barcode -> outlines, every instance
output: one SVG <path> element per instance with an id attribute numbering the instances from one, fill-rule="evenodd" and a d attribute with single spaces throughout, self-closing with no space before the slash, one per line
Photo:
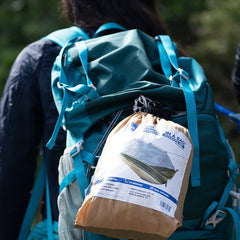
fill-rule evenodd
<path id="1" fill-rule="evenodd" d="M 172 211 L 171 210 L 171 206 L 166 203 L 162 201 L 160 201 L 160 206 L 165 210 L 168 212 Z"/>

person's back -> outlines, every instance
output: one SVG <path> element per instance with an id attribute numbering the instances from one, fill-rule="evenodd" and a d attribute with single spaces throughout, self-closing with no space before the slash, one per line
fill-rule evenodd
<path id="1" fill-rule="evenodd" d="M 40 143 L 42 143 L 46 158 L 53 216 L 54 220 L 58 220 L 57 198 L 58 194 L 58 165 L 59 159 L 63 152 L 65 145 L 65 134 L 62 129 L 57 139 L 54 149 L 50 151 L 46 149 L 45 145 L 49 139 L 55 125 L 58 114 L 53 101 L 50 84 L 51 84 L 51 69 L 54 61 L 61 48 L 55 43 L 49 40 L 39 40 L 25 48 L 16 60 L 12 68 L 1 100 L 0 111 L 0 189 L 1 193 L 0 204 L 1 217 L 0 218 L 0 238 L 9 240 L 17 238 L 27 204 L 34 179 L 34 174 L 36 167 L 36 161 L 39 150 Z M 166 34 L 167 32 L 157 15 L 155 8 L 155 1 L 135 0 L 124 1 L 118 0 L 91 0 L 93 1 L 84 0 L 80 1 L 76 0 L 64 0 L 63 3 L 65 13 L 73 24 L 82 28 L 91 36 L 94 31 L 102 24 L 109 21 L 118 23 L 127 29 L 138 28 L 153 36 L 157 34 Z"/>

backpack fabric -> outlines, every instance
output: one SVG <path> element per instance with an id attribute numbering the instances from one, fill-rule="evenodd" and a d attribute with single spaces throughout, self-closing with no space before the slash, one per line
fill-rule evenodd
<path id="1" fill-rule="evenodd" d="M 216 114 L 213 94 L 202 69 L 194 59 L 186 57 L 178 57 L 177 48 L 167 35 L 154 38 L 136 29 L 106 35 L 99 37 L 97 33 L 94 38 L 90 39 L 80 30 L 71 28 L 52 34 L 46 37 L 59 43 L 63 47 L 53 66 L 52 75 L 52 86 L 53 96 L 60 115 L 52 137 L 47 146 L 51 149 L 59 129 L 62 125 L 67 132 L 67 143 L 66 150 L 60 161 L 59 170 L 60 195 L 58 201 L 60 215 L 59 224 L 60 239 L 110 239 L 107 237 L 72 229 L 74 218 L 85 196 L 85 191 L 88 186 L 106 137 L 111 130 L 113 125 L 127 115 L 125 110 L 132 109 L 135 99 L 142 95 L 173 109 L 172 120 L 177 123 L 189 129 L 194 145 L 194 156 L 190 183 L 185 201 L 183 215 L 183 226 L 176 231 L 169 239 L 216 239 L 227 240 L 231 238 L 234 222 L 237 238 L 239 240 L 239 217 L 232 207 L 233 200 L 228 193 L 234 188 L 237 175 L 238 167 L 233 160 Z M 123 29 L 115 25 L 107 25 L 98 32 L 111 28 Z M 123 110 L 122 115 L 116 114 Z M 63 233 L 68 235 L 62 237 Z M 63 40 L 61 36 L 66 36 Z"/>

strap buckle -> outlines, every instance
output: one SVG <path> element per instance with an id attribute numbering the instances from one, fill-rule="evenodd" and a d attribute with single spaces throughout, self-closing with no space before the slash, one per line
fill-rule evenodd
<path id="1" fill-rule="evenodd" d="M 217 224 L 223 220 L 225 218 L 226 214 L 225 212 L 221 210 L 218 210 L 206 221 L 205 226 L 210 225 L 212 225 L 213 228 L 215 228 Z"/>
<path id="2" fill-rule="evenodd" d="M 182 76 L 185 80 L 189 80 L 189 77 L 187 72 L 180 68 L 177 69 L 177 70 L 181 77 Z"/>
<path id="3" fill-rule="evenodd" d="M 82 145 L 84 141 L 83 139 L 79 140 L 70 150 L 70 157 L 72 158 L 78 154 L 81 150 L 82 149 Z"/>
<path id="4" fill-rule="evenodd" d="M 175 77 L 180 75 L 181 77 L 187 81 L 188 79 L 189 81 L 189 76 L 187 72 L 184 70 L 180 68 L 178 68 L 176 73 L 174 74 L 176 75 L 171 75 L 169 78 L 170 82 L 173 82 L 174 79 L 175 81 Z"/>

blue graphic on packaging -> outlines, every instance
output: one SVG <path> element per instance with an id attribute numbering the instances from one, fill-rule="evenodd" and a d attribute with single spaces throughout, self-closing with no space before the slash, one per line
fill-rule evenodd
<path id="1" fill-rule="evenodd" d="M 138 126 L 135 122 L 129 122 L 131 123 L 127 123 L 124 127 L 123 130 L 124 132 L 128 130 L 129 129 L 131 130 L 129 131 L 133 131 L 132 132 L 136 130 Z"/>
<path id="2" fill-rule="evenodd" d="M 159 134 L 160 133 L 156 130 L 154 125 L 148 125 L 150 126 L 146 126 L 143 132 L 150 133 L 158 136 Z"/>
<path id="3" fill-rule="evenodd" d="M 152 186 L 151 185 L 136 181 L 124 178 L 116 177 L 110 177 L 106 178 L 100 179 L 95 182 L 95 186 L 96 185 L 103 182 L 107 181 L 114 182 L 118 182 L 124 184 L 132 185 L 133 186 L 143 188 L 152 191 L 161 195 L 167 198 L 175 204 L 179 203 L 178 202 L 178 200 L 168 193 L 156 187 Z"/>
<path id="4" fill-rule="evenodd" d="M 138 126 L 135 122 L 131 122 L 130 129 L 131 131 L 135 131 Z"/>
<path id="5" fill-rule="evenodd" d="M 166 131 L 161 135 L 175 142 L 175 144 L 183 150 L 184 149 L 186 144 L 184 140 L 178 136 L 174 136 L 176 135 L 171 133 L 172 132 Z"/>

